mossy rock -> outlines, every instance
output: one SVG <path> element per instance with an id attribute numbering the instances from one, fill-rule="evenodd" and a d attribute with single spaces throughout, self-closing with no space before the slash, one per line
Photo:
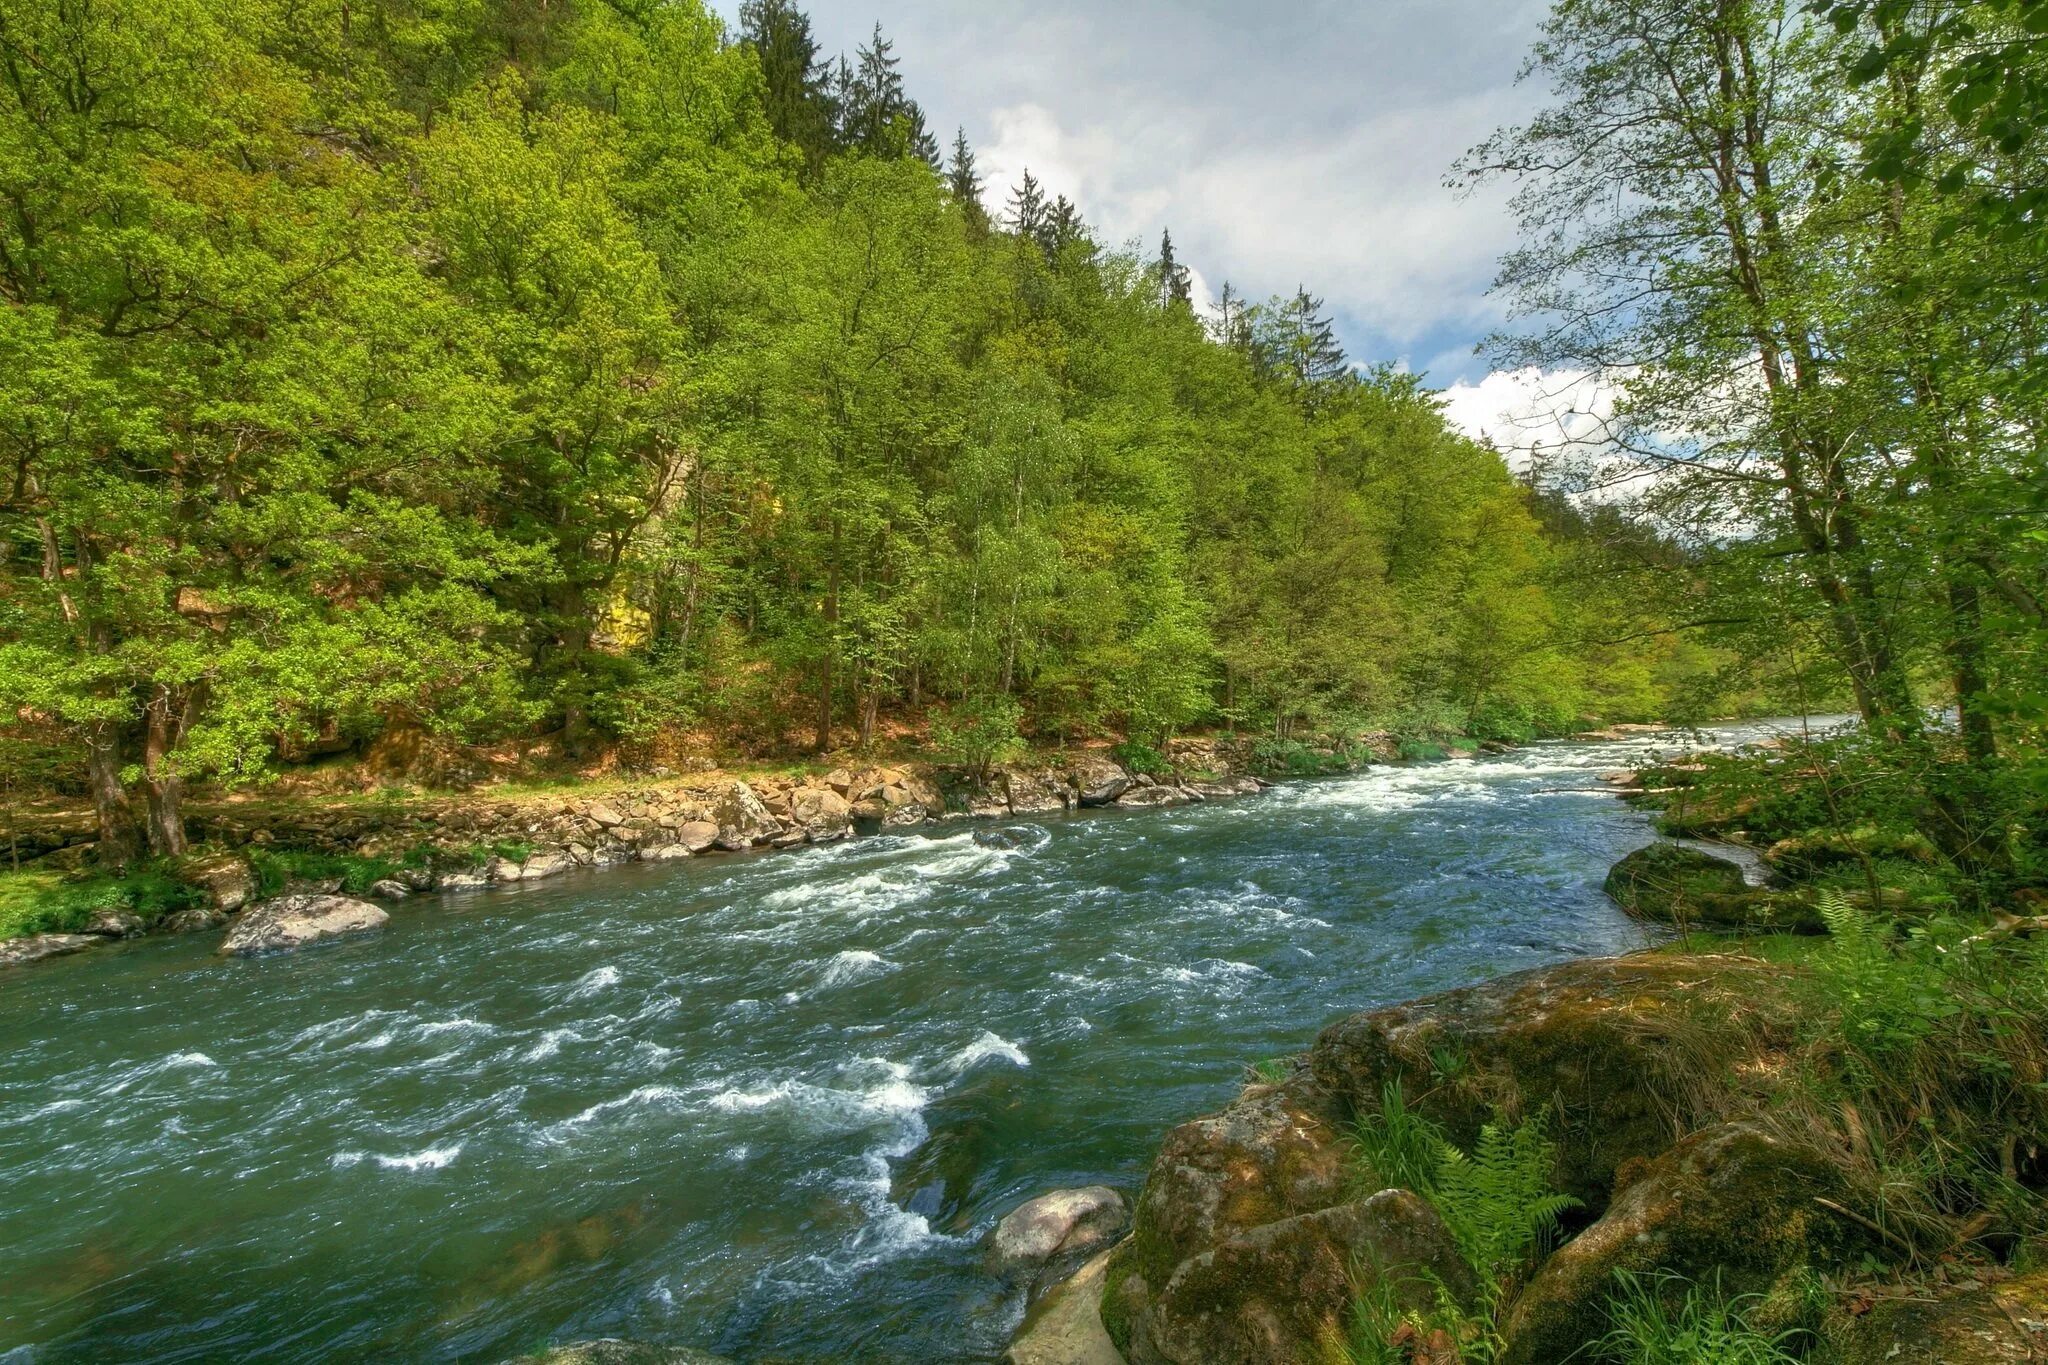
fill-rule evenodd
<path id="1" fill-rule="evenodd" d="M 1748 910 L 1743 902 L 1751 893 L 1742 869 L 1735 863 L 1680 844 L 1657 843 L 1631 853 L 1613 866 L 1604 883 L 1605 892 L 1633 916 L 1662 923 L 1698 922 L 1710 905 L 1717 916 L 1740 917 Z"/>
<path id="2" fill-rule="evenodd" d="M 1523 1290 L 1506 1321 L 1500 1365 L 1543 1365 L 1567 1359 L 1606 1330 L 1618 1272 L 1677 1276 L 1676 1282 L 1718 1282 L 1730 1295 L 1762 1292 L 1791 1268 L 1812 1264 L 1839 1264 L 1866 1252 L 1882 1251 L 1860 1224 L 1829 1209 L 1829 1203 L 1852 1208 L 1855 1201 L 1840 1170 L 1822 1151 L 1751 1124 L 1733 1123 L 1700 1130 L 1645 1166 L 1618 1192 L 1604 1216 L 1548 1257 Z"/>
<path id="3" fill-rule="evenodd" d="M 1908 1361 L 1938 1361 L 1945 1365 L 2028 1365 L 2048 1358 L 2048 1272 L 2035 1272 L 1993 1284 L 1980 1285 L 1927 1302 L 1923 1291 L 1905 1298 L 1880 1298 L 1869 1312 L 1846 1322 L 1839 1332 L 1839 1365 L 1893 1365 Z"/>

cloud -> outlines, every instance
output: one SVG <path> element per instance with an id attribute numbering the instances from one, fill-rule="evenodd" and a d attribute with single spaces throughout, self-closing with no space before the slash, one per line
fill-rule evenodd
<path id="1" fill-rule="evenodd" d="M 1435 355 L 1445 378 L 1484 382 L 1470 349 L 1502 316 L 1486 292 L 1497 257 L 1514 243 L 1514 226 L 1498 193 L 1461 199 L 1441 183 L 1462 150 L 1532 110 L 1539 93 L 1513 84 L 1547 0 L 1297 0 L 1285 6 L 1251 6 L 1232 0 L 978 0 L 809 0 L 816 31 L 828 50 L 854 50 L 879 17 L 896 46 L 908 88 L 942 134 L 964 125 L 989 184 L 990 207 L 998 209 L 1026 165 L 1053 192 L 1071 196 L 1108 244 L 1137 240 L 1149 255 L 1169 227 L 1180 255 L 1216 291 L 1225 280 L 1254 299 L 1304 286 L 1324 297 L 1353 356 L 1368 361 Z M 737 0 L 718 0 L 729 17 Z"/>
<path id="2" fill-rule="evenodd" d="M 1474 439 L 1493 445 L 1519 475 L 1535 465 L 1577 455 L 1596 456 L 1604 452 L 1620 394 L 1614 383 L 1585 370 L 1550 371 L 1531 368 L 1514 371 L 1494 371 L 1476 383 L 1455 383 L 1440 395 L 1441 406 L 1452 425 Z"/>

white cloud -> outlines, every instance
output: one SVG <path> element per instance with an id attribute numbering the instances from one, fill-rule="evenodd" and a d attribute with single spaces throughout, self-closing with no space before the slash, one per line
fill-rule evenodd
<path id="1" fill-rule="evenodd" d="M 1460 382 L 1443 391 L 1439 399 L 1448 420 L 1459 430 L 1498 449 L 1517 473 L 1525 472 L 1534 464 L 1560 456 L 1601 454 L 1612 426 L 1620 390 L 1610 381 L 1588 371 L 1528 369 L 1492 372 L 1476 384 Z"/>

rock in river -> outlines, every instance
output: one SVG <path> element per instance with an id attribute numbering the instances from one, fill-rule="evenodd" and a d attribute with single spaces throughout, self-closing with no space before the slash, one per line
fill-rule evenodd
<path id="1" fill-rule="evenodd" d="M 89 934 L 42 934 L 8 940 L 0 941 L 0 966 L 23 965 L 48 958 L 82 951 L 100 942 L 99 937 Z"/>
<path id="2" fill-rule="evenodd" d="M 990 1273 L 1015 1281 L 1034 1278 L 1061 1262 L 1069 1270 L 1114 1243 L 1130 1226 L 1130 1210 L 1122 1195 L 1103 1185 L 1055 1192 L 1032 1199 L 1003 1218 L 991 1234 L 986 1261 Z"/>
<path id="3" fill-rule="evenodd" d="M 320 941 L 382 929 L 390 919 L 382 909 L 363 901 L 333 895 L 293 895 L 262 902 L 243 914 L 231 928 L 219 951 L 226 955 L 245 956 L 293 950 Z"/>

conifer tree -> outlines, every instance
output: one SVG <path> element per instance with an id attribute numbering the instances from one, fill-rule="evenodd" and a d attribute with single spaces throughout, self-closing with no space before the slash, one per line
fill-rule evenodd
<path id="1" fill-rule="evenodd" d="M 798 147 L 804 153 L 808 174 L 815 176 L 832 148 L 834 137 L 831 78 L 810 27 L 810 19 L 790 0 L 745 0 L 740 9 L 742 43 L 755 52 L 764 76 L 763 103 L 771 125 L 780 138 Z"/>
<path id="2" fill-rule="evenodd" d="M 962 127 L 957 132 L 946 174 L 949 190 L 966 217 L 971 234 L 977 239 L 986 234 L 989 224 L 987 213 L 981 201 L 982 184 L 973 154 Z"/>
<path id="3" fill-rule="evenodd" d="M 1161 306 L 1191 305 L 1191 280 L 1189 270 L 1177 261 L 1170 233 L 1166 231 L 1162 234 L 1161 254 L 1157 269 Z"/>
<path id="4" fill-rule="evenodd" d="M 1007 214 L 1007 226 L 1021 238 L 1036 242 L 1042 242 L 1046 224 L 1047 208 L 1043 188 L 1027 167 L 1021 182 L 1012 192 Z"/>

